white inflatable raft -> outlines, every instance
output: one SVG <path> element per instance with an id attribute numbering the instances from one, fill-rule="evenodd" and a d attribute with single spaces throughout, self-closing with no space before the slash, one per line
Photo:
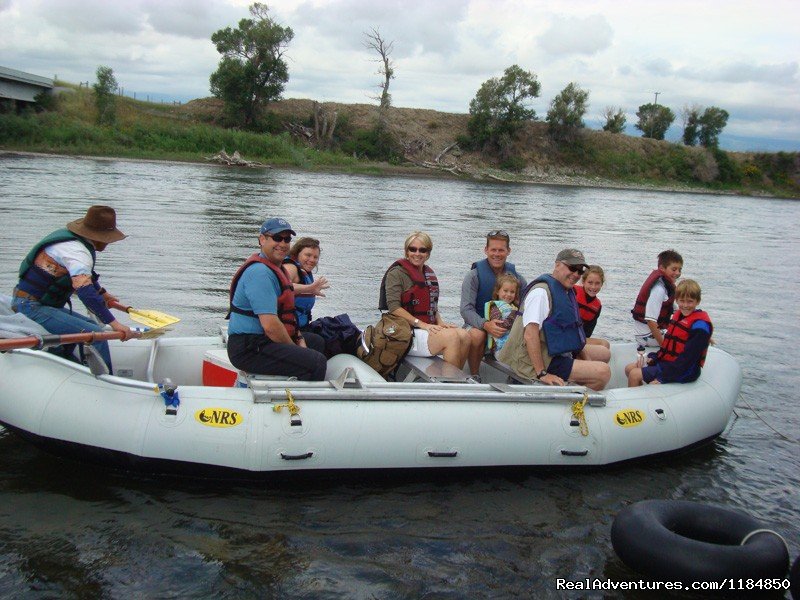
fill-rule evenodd
<path id="1" fill-rule="evenodd" d="M 714 439 L 725 429 L 740 389 L 741 371 L 736 361 L 725 352 L 711 347 L 701 378 L 694 383 L 651 386 L 627 389 L 623 367 L 636 357 L 632 343 L 613 346 L 611 388 L 599 393 L 575 386 L 562 388 L 515 383 L 489 365 L 483 365 L 481 385 L 439 360 L 416 359 L 404 365 L 396 382 L 388 383 L 357 358 L 344 354 L 328 361 L 328 381 L 312 383 L 238 375 L 227 361 L 223 338 L 219 336 L 111 342 L 116 375 L 94 374 L 89 369 L 42 351 L 23 349 L 0 353 L 0 424 L 30 440 L 55 452 L 152 472 L 185 472 L 202 476 L 349 470 L 477 467 L 597 466 L 686 449 Z M 168 378 L 177 386 L 179 406 L 167 406 L 156 384 Z"/>

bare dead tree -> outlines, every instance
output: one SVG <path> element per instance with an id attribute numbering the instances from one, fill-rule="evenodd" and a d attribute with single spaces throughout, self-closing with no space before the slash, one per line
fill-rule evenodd
<path id="1" fill-rule="evenodd" d="M 373 98 L 379 101 L 379 118 L 382 124 L 385 117 L 386 110 L 391 106 L 391 96 L 389 92 L 389 88 L 391 79 L 395 78 L 393 62 L 390 56 L 393 49 L 393 41 L 387 42 L 381 35 L 378 29 L 373 28 L 370 32 L 364 32 L 366 40 L 364 44 L 367 49 L 373 50 L 378 53 L 379 58 L 373 60 L 381 65 L 377 73 L 383 77 L 383 82 L 377 86 L 380 90 L 380 95 Z"/>

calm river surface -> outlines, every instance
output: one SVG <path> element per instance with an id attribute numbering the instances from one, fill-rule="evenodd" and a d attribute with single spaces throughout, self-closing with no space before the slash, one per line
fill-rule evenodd
<path id="1" fill-rule="evenodd" d="M 693 454 L 596 472 L 535 472 L 513 477 L 492 476 L 316 483 L 281 487 L 146 477 L 63 461 L 40 452 L 0 428 L 0 597 L 444 598 L 593 597 L 588 593 L 556 591 L 556 579 L 608 578 L 617 581 L 639 579 L 616 558 L 609 539 L 615 513 L 632 502 L 650 498 L 689 499 L 744 509 L 786 536 L 793 560 L 800 551 L 800 424 L 797 341 L 800 337 L 800 203 L 767 199 L 565 187 L 503 185 L 420 178 L 374 177 L 267 170 L 239 170 L 207 166 L 0 155 L 0 293 L 10 293 L 22 255 L 43 235 L 84 214 L 89 204 L 110 204 L 117 209 L 119 226 L 130 238 L 109 247 L 97 261 L 103 283 L 126 303 L 179 315 L 183 320 L 171 335 L 216 333 L 226 310 L 228 281 L 239 264 L 256 246 L 258 225 L 268 216 L 285 216 L 299 234 L 320 237 L 323 249 L 320 271 L 333 283 L 327 297 L 317 302 L 315 316 L 347 313 L 362 326 L 377 319 L 377 288 L 385 268 L 400 255 L 405 235 L 417 228 L 431 233 L 435 244 L 430 263 L 441 279 L 444 317 L 457 322 L 460 283 L 471 261 L 481 258 L 485 231 L 500 227 L 510 231 L 513 261 L 528 278 L 551 270 L 556 252 L 574 245 L 607 270 L 607 284 L 600 294 L 605 307 L 596 333 L 612 340 L 628 340 L 632 300 L 660 250 L 675 247 L 685 258 L 684 276 L 697 279 L 703 287 L 703 307 L 713 316 L 717 344 L 739 359 L 745 374 L 736 417 L 720 441 Z"/>

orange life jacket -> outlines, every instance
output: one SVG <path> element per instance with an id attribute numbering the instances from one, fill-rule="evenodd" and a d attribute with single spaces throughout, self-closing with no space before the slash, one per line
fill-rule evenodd
<path id="1" fill-rule="evenodd" d="M 282 265 L 277 266 L 256 252 L 246 260 L 233 277 L 230 287 L 229 296 L 229 311 L 248 316 L 258 318 L 256 314 L 251 311 L 238 308 L 233 303 L 233 299 L 238 282 L 245 270 L 253 264 L 257 262 L 265 265 L 275 274 L 278 280 L 281 292 L 277 299 L 277 315 L 292 339 L 296 340 L 298 333 L 295 311 L 293 284 Z"/>
<path id="2" fill-rule="evenodd" d="M 401 295 L 401 306 L 416 318 L 430 324 L 436 324 L 436 314 L 438 309 L 439 287 L 438 280 L 433 270 L 425 264 L 422 273 L 407 259 L 399 259 L 392 264 L 387 271 L 398 265 L 404 269 L 412 280 L 413 285 Z M 379 309 L 388 310 L 385 287 L 386 276 L 384 273 L 379 298 Z"/>
<path id="3" fill-rule="evenodd" d="M 688 316 L 684 317 L 680 310 L 676 311 L 672 317 L 664 337 L 664 341 L 656 356 L 656 360 L 671 362 L 675 360 L 679 354 L 683 352 L 685 345 L 689 338 L 689 334 L 693 324 L 698 321 L 704 321 L 708 323 L 713 334 L 713 325 L 708 314 L 704 311 L 697 309 Z M 699 364 L 702 369 L 704 364 L 707 352 L 707 347 L 703 352 Z"/>
<path id="4" fill-rule="evenodd" d="M 576 285 L 574 288 L 579 309 L 579 315 L 584 323 L 589 323 L 598 318 L 602 306 L 601 302 L 597 296 L 589 300 L 584 287 Z"/>
<path id="5" fill-rule="evenodd" d="M 638 294 L 633 308 L 631 312 L 634 319 L 645 324 L 645 314 L 646 306 L 650 293 L 652 289 L 660 278 L 663 282 L 668 293 L 668 298 L 662 305 L 657 321 L 658 327 L 662 329 L 668 326 L 672 314 L 674 309 L 675 291 L 675 286 L 664 277 L 660 270 L 656 269 L 647 277 Z"/>

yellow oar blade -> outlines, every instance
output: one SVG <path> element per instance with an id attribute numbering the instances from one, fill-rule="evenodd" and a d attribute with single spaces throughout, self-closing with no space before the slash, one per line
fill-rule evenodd
<path id="1" fill-rule="evenodd" d="M 179 322 L 179 318 L 159 311 L 151 310 L 142 310 L 130 308 L 127 311 L 131 319 L 153 329 L 156 329 L 169 326 Z"/>

